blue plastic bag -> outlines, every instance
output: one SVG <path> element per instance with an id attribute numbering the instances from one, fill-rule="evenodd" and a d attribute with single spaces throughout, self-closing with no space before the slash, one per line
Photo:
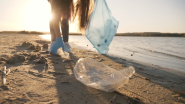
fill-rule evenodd
<path id="1" fill-rule="evenodd" d="M 90 19 L 89 24 L 85 32 L 85 35 L 87 38 L 89 40 L 99 53 L 103 54 L 107 54 L 109 49 L 108 49 L 110 44 L 113 39 L 114 35 L 116 34 L 119 23 L 112 15 L 110 10 L 109 9 L 105 0 L 95 0 L 94 10 L 92 12 L 90 16 Z"/>

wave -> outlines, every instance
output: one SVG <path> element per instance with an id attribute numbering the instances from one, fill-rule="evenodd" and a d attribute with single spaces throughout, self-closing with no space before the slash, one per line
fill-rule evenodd
<path id="1" fill-rule="evenodd" d="M 160 54 L 164 56 L 171 57 L 182 60 L 185 60 L 185 57 L 178 56 L 173 54 L 161 52 L 149 49 L 138 47 L 137 48 L 150 52 Z"/>

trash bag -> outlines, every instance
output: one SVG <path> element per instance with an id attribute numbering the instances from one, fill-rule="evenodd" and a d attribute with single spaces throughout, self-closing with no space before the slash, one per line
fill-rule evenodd
<path id="1" fill-rule="evenodd" d="M 112 15 L 110 10 L 109 9 L 105 0 L 95 0 L 94 10 L 92 12 L 90 16 L 90 19 L 89 24 L 85 32 L 85 35 L 87 38 L 96 49 L 99 53 L 103 54 L 107 54 L 109 49 L 108 48 L 110 44 L 113 39 L 114 35 L 116 34 L 119 23 Z"/>
<path id="2" fill-rule="evenodd" d="M 114 91 L 123 86 L 123 85 L 128 83 L 129 79 L 135 72 L 135 71 L 134 67 L 130 66 L 118 71 L 114 69 L 109 67 L 110 66 L 105 65 L 102 63 L 90 58 L 83 58 L 79 59 L 75 66 L 74 70 L 74 74 L 77 80 L 78 80 L 84 84 L 90 87 L 101 90 L 108 92 L 110 92 Z"/>

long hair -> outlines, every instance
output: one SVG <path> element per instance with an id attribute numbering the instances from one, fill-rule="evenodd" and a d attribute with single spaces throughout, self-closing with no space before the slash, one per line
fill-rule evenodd
<path id="1" fill-rule="evenodd" d="M 83 30 L 88 26 L 90 13 L 91 13 L 93 5 L 94 1 L 93 3 L 94 0 L 77 0 L 76 4 L 75 5 L 75 12 L 74 17 L 77 17 L 79 30 Z"/>

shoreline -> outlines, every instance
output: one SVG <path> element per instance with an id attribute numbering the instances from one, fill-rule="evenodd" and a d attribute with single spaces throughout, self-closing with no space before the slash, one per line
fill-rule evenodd
<path id="1" fill-rule="evenodd" d="M 64 62 L 62 61 L 66 60 L 63 57 L 52 55 L 46 52 L 47 49 L 43 49 L 38 51 L 32 50 L 28 50 L 28 47 L 22 46 L 22 42 L 28 42 L 38 44 L 41 46 L 44 44 L 49 44 L 50 42 L 43 39 L 37 35 L 17 35 L 19 36 L 11 35 L 8 36 L 4 35 L 0 35 L 0 57 L 5 59 L 12 56 L 20 53 L 20 55 L 25 57 L 25 60 L 21 62 L 19 61 L 12 64 L 9 64 L 2 60 L 0 60 L 1 64 L 0 67 L 6 66 L 11 69 L 11 73 L 7 78 L 7 84 L 4 88 L 1 82 L 0 87 L 0 103 L 5 102 L 33 103 L 37 103 L 41 102 L 57 104 L 60 103 L 64 103 L 70 104 L 75 103 L 79 104 L 92 103 L 96 103 L 111 104 L 110 100 L 116 95 L 116 98 L 113 103 L 126 104 L 133 104 L 137 103 L 142 104 L 144 103 L 149 104 L 157 103 L 158 104 L 165 104 L 176 103 L 178 104 L 185 103 L 185 76 L 179 76 L 178 74 L 170 72 L 168 70 L 158 67 L 133 62 L 127 59 L 122 59 L 99 54 L 95 52 L 78 48 L 72 45 L 72 54 L 70 54 L 70 61 Z M 72 72 L 73 69 L 77 60 L 85 57 L 89 57 L 99 61 L 99 60 L 103 60 L 102 63 L 108 66 L 117 70 L 120 70 L 125 67 L 130 66 L 134 66 L 136 73 L 130 78 L 129 83 L 118 89 L 114 92 L 109 93 L 91 88 L 84 85 L 76 80 Z M 54 66 L 55 69 L 44 70 L 45 64 L 39 63 L 35 63 L 42 55 L 47 61 L 48 65 Z M 30 54 L 35 59 L 29 60 Z M 2 80 L 0 77 L 0 83 Z M 41 73 L 43 74 L 38 74 L 38 72 Z"/>
<path id="2" fill-rule="evenodd" d="M 136 63 L 150 67 L 153 67 L 157 69 L 162 69 L 170 72 L 173 73 L 180 75 L 185 76 L 185 70 L 179 70 L 175 69 L 162 66 L 151 64 L 153 63 L 148 63 L 136 60 L 130 59 L 125 57 L 121 57 L 118 55 L 113 55 L 112 53 L 108 53 L 110 54 L 107 54 L 107 56 L 114 57 L 120 59 L 126 60 L 131 62 Z M 69 43 L 73 46 L 72 47 L 80 48 L 79 49 L 92 51 L 96 53 L 98 53 L 95 49 L 93 50 L 89 48 L 90 49 L 86 49 L 86 48 L 81 46 L 77 46 L 75 43 L 71 42 Z"/>
<path id="3" fill-rule="evenodd" d="M 153 32 L 134 32 L 132 33 L 116 33 L 115 36 L 124 36 L 139 37 L 185 37 L 185 33 L 169 33 Z M 22 30 L 24 31 L 0 31 L 0 34 L 27 34 L 25 35 L 29 34 L 33 34 L 42 35 L 50 34 L 50 32 L 46 32 L 32 31 L 28 31 Z M 74 33 L 70 32 L 72 33 L 69 33 L 69 35 L 82 36 L 82 33 L 78 32 Z"/>

